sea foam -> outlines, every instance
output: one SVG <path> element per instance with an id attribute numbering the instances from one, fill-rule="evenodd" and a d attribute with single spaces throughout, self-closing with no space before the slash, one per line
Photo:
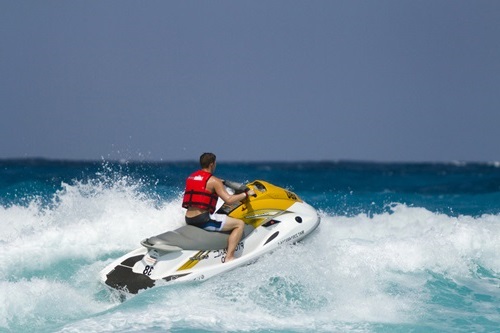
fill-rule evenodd
<path id="1" fill-rule="evenodd" d="M 139 241 L 146 237 L 179 227 L 184 223 L 180 197 L 162 201 L 142 190 L 140 183 L 125 177 L 111 182 L 98 180 L 87 182 L 64 183 L 49 203 L 34 198 L 29 204 L 0 207 L 0 219 L 5 226 L 0 231 L 0 295 L 4 295 L 0 307 L 0 329 L 11 331 L 112 332 L 139 332 L 146 328 L 152 332 L 170 330 L 214 330 L 345 331 L 372 332 L 382 325 L 427 323 L 426 329 L 438 331 L 452 327 L 454 322 L 438 322 L 433 313 L 451 311 L 453 316 L 472 323 L 483 320 L 486 324 L 500 322 L 497 305 L 500 300 L 499 277 L 500 265 L 500 215 L 465 216 L 453 216 L 396 203 L 386 213 L 345 216 L 321 212 L 322 223 L 316 231 L 298 244 L 283 247 L 251 264 L 203 282 L 166 286 L 146 290 L 122 303 L 99 282 L 98 272 L 115 258 L 140 246 Z"/>

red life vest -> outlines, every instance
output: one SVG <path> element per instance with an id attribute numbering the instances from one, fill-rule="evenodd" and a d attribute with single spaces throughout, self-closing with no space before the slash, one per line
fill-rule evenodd
<path id="1" fill-rule="evenodd" d="M 207 190 L 206 187 L 207 182 L 212 175 L 211 173 L 201 170 L 195 172 L 188 177 L 186 181 L 186 187 L 183 199 L 182 206 L 184 208 L 194 207 L 205 210 L 208 210 L 210 214 L 214 213 L 218 197 L 216 193 L 213 193 Z"/>

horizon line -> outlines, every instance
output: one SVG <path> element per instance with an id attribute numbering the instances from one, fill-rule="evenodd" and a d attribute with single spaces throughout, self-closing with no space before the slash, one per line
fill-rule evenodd
<path id="1" fill-rule="evenodd" d="M 441 164 L 462 166 L 468 164 L 489 164 L 500 167 L 500 161 L 456 160 L 442 161 L 422 160 L 424 161 L 408 160 L 395 161 L 385 160 L 353 159 L 307 159 L 285 160 L 272 160 L 268 159 L 258 160 L 232 160 L 218 159 L 219 162 L 233 164 L 258 164 L 269 163 L 274 164 L 281 163 L 285 164 L 290 163 L 319 163 L 346 164 Z M 37 157 L 0 157 L 0 162 L 43 162 L 66 163 L 102 163 L 137 164 L 142 163 L 147 164 L 166 163 L 199 163 L 198 159 L 173 159 L 169 160 L 159 159 L 119 159 L 113 158 L 107 159 L 103 157 L 99 159 L 59 158 Z"/>

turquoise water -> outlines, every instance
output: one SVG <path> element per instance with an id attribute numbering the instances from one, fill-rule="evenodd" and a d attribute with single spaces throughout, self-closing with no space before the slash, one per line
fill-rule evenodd
<path id="1" fill-rule="evenodd" d="M 316 231 L 300 243 L 283 247 L 255 262 L 204 282 L 159 287 L 147 290 L 122 302 L 99 282 L 98 272 L 114 259 L 139 246 L 140 239 L 181 226 L 184 217 L 179 201 L 185 177 L 197 167 L 196 163 L 131 163 L 21 160 L 0 162 L 0 332 L 202 332 L 225 331 L 270 332 L 499 332 L 500 323 L 500 164 L 388 164 L 344 162 L 334 163 L 218 163 L 217 176 L 241 182 L 262 179 L 294 191 L 320 212 L 322 223 Z"/>

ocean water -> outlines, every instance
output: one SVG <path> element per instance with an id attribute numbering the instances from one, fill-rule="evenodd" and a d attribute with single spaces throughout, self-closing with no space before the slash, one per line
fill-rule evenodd
<path id="1" fill-rule="evenodd" d="M 307 332 L 500 332 L 500 163 L 395 164 L 343 162 L 247 163 L 219 163 L 216 173 L 220 177 L 241 182 L 261 179 L 292 190 L 318 210 L 323 221 L 314 233 L 299 243 L 285 246 L 251 264 L 203 282 L 156 287 L 122 301 L 99 282 L 98 272 L 114 259 L 139 246 L 140 239 L 182 226 L 183 218 L 180 200 L 185 177 L 197 167 L 196 163 L 157 163 L 77 162 L 34 160 L 0 160 L 0 332 Z"/>

